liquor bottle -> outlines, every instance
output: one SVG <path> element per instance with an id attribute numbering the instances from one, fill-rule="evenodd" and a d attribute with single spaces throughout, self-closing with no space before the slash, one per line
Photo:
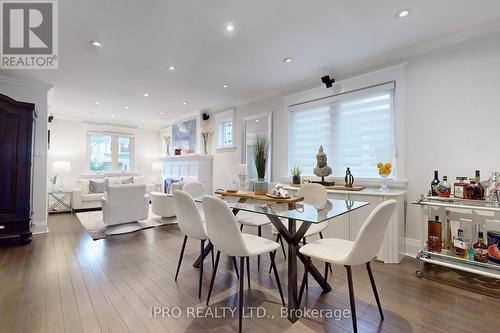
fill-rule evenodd
<path id="1" fill-rule="evenodd" d="M 438 176 L 438 170 L 435 170 L 434 173 L 434 178 L 432 182 L 431 183 L 431 195 L 433 196 L 437 196 L 438 194 L 435 188 L 440 182 Z"/>
<path id="2" fill-rule="evenodd" d="M 484 199 L 485 194 L 485 190 L 483 185 L 481 183 L 480 176 L 480 172 L 481 171 L 477 170 L 475 172 L 475 180 L 479 188 L 480 194 L 480 198 L 478 199 Z"/>
<path id="3" fill-rule="evenodd" d="M 464 197 L 465 199 L 474 200 L 482 200 L 484 195 L 484 187 L 476 182 L 476 179 L 470 178 L 469 184 L 466 185 L 464 191 Z"/>
<path id="4" fill-rule="evenodd" d="M 486 263 L 487 263 L 488 259 L 487 260 L 488 251 L 488 247 L 484 242 L 483 233 L 484 232 L 480 231 L 478 233 L 478 237 L 477 242 L 473 244 L 474 256 L 474 260 L 479 262 Z"/>
<path id="5" fill-rule="evenodd" d="M 435 189 L 439 197 L 449 197 L 451 193 L 451 187 L 447 180 L 447 176 L 443 176 L 443 181 L 439 183 L 439 184 L 435 186 Z"/>
<path id="6" fill-rule="evenodd" d="M 467 177 L 456 177 L 457 181 L 454 184 L 454 196 L 458 198 L 465 198 L 464 193 L 467 182 L 466 184 Z"/>
<path id="7" fill-rule="evenodd" d="M 446 210 L 446 218 L 444 222 L 443 224 L 442 222 L 442 232 L 443 248 L 447 250 L 451 250 L 452 248 L 452 240 L 450 218 L 449 219 L 450 212 Z"/>
<path id="8" fill-rule="evenodd" d="M 468 248 L 466 243 L 463 238 L 463 231 L 462 229 L 458 229 L 458 234 L 454 238 L 453 243 L 455 250 L 455 255 L 461 257 L 465 257 L 469 254 L 466 251 L 467 247 Z"/>
<path id="9" fill-rule="evenodd" d="M 429 220 L 428 223 L 428 250 L 430 251 L 441 252 L 442 248 L 442 241 L 441 237 L 442 233 L 442 226 L 440 221 L 439 220 L 439 216 L 435 216 L 435 220 Z"/>

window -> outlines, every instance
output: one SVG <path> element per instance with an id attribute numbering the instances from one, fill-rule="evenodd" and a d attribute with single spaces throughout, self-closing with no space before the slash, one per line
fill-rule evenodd
<path id="1" fill-rule="evenodd" d="M 234 148 L 234 109 L 221 112 L 215 114 L 216 124 L 217 145 L 217 149 L 223 149 Z"/>
<path id="2" fill-rule="evenodd" d="M 133 167 L 133 145 L 134 141 L 132 136 L 124 134 L 104 133 L 88 132 L 88 162 L 89 170 L 95 172 L 130 171 Z"/>
<path id="3" fill-rule="evenodd" d="M 393 101 L 394 89 L 393 83 L 377 87 L 337 96 L 291 107 L 289 115 L 289 169 L 296 165 L 302 169 L 305 176 L 311 176 L 316 165 L 315 155 L 322 144 L 328 159 L 328 164 L 333 170 L 332 176 L 343 177 L 348 166 L 355 177 L 370 178 L 380 177 L 376 166 L 378 162 L 390 162 L 394 165 L 395 148 L 394 129 L 394 105 Z M 397 166 L 393 166 L 394 173 Z"/>

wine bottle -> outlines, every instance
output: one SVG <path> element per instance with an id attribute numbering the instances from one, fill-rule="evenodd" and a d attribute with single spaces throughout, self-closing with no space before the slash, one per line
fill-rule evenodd
<path id="1" fill-rule="evenodd" d="M 434 178 L 432 182 L 431 183 L 431 195 L 434 196 L 438 196 L 438 191 L 437 193 L 436 187 L 440 182 L 438 176 L 438 170 L 435 170 L 434 173 Z"/>
<path id="2" fill-rule="evenodd" d="M 483 199 L 485 195 L 485 191 L 484 187 L 481 183 L 480 176 L 480 172 L 481 171 L 477 170 L 475 172 L 475 180 L 479 188 L 480 194 L 480 195 L 479 199 Z"/>

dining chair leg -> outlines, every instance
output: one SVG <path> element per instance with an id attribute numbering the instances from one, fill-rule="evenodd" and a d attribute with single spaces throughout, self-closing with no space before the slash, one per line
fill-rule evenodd
<path id="1" fill-rule="evenodd" d="M 239 280 L 239 295 L 238 293 L 239 301 L 239 332 L 241 333 L 242 331 L 242 327 L 243 309 L 244 279 L 244 271 L 245 257 L 240 257 L 240 267 L 241 277 Z"/>
<path id="2" fill-rule="evenodd" d="M 306 284 L 307 278 L 309 271 L 309 266 L 311 262 L 311 258 L 309 257 L 307 257 L 306 262 L 304 266 L 304 273 L 300 289 L 299 294 L 297 305 L 298 306 L 300 307 L 301 302 L 303 294 Z"/>
<path id="3" fill-rule="evenodd" d="M 260 226 L 258 226 L 258 236 L 261 237 L 262 235 L 262 227 Z M 260 271 L 260 255 L 258 255 L 258 271 Z"/>
<path id="4" fill-rule="evenodd" d="M 198 296 L 200 300 L 201 298 L 202 283 L 203 277 L 203 269 L 204 259 L 202 259 L 200 264 L 199 279 L 199 285 Z M 202 255 L 203 257 L 205 240 L 201 240 L 200 251 L 201 257 Z"/>
<path id="5" fill-rule="evenodd" d="M 286 253 L 284 245 L 281 234 L 278 234 L 277 239 L 277 243 L 278 241 L 281 245 L 281 246 L 285 260 L 286 258 Z"/>
<path id="6" fill-rule="evenodd" d="M 276 251 L 274 251 L 269 253 L 271 262 L 271 266 L 273 269 L 275 276 L 276 281 L 280 295 L 283 306 L 285 306 L 285 303 L 281 285 L 277 269 L 275 263 L 275 259 Z"/>
<path id="7" fill-rule="evenodd" d="M 328 278 L 328 273 L 329 263 L 325 262 L 325 269 L 324 278 L 326 282 Z"/>
<path id="8" fill-rule="evenodd" d="M 366 265 L 372 288 L 376 301 L 379 311 L 382 322 L 384 319 L 383 311 L 380 302 L 379 297 L 376 286 L 373 276 L 370 264 L 370 262 L 367 262 Z"/>
<path id="9" fill-rule="evenodd" d="M 211 252 L 212 266 L 213 268 L 214 266 L 214 249 L 212 246 Z M 210 242 L 209 243 L 210 245 Z"/>
<path id="10" fill-rule="evenodd" d="M 269 274 L 271 274 L 272 268 L 272 264 L 270 264 L 269 269 L 268 275 Z M 274 253 L 274 257 L 275 256 L 277 252 L 276 250 L 272 252 Z"/>
<path id="11" fill-rule="evenodd" d="M 305 281 L 305 286 L 308 290 L 308 274 L 306 274 L 304 275 Z M 303 241 L 303 245 L 305 246 L 307 244 L 306 239 L 304 236 Z M 311 260 L 309 257 L 309 261 Z"/>
<path id="12" fill-rule="evenodd" d="M 233 257 L 235 256 L 231 257 L 233 262 L 236 274 L 238 279 L 239 279 L 238 265 L 235 257 Z"/>
<path id="13" fill-rule="evenodd" d="M 351 315 L 353 328 L 353 333 L 357 333 L 357 321 L 356 317 L 355 300 L 353 284 L 351 266 L 345 266 L 345 267 L 347 271 L 348 284 L 349 288 L 349 294 L 351 311 Z"/>
<path id="14" fill-rule="evenodd" d="M 218 250 L 216 255 L 215 264 L 213 270 L 212 276 L 208 293 L 206 304 L 208 307 L 211 294 L 212 292 L 215 279 L 217 270 L 220 257 L 220 251 Z"/>
<path id="15" fill-rule="evenodd" d="M 181 252 L 179 258 L 178 264 L 175 277 L 175 282 L 177 279 L 178 275 L 182 261 L 185 248 L 188 236 L 184 236 L 183 244 L 182 245 Z"/>
<path id="16" fill-rule="evenodd" d="M 245 225 L 241 224 L 240 225 L 240 231 L 242 231 L 243 230 L 243 226 Z"/>
<path id="17" fill-rule="evenodd" d="M 250 270 L 249 265 L 250 267 L 249 261 L 249 257 L 246 257 L 246 261 L 247 273 L 248 287 L 250 290 Z"/>

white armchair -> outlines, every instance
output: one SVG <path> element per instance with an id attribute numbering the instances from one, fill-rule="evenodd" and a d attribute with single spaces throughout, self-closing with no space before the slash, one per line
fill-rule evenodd
<path id="1" fill-rule="evenodd" d="M 109 185 L 106 194 L 102 199 L 102 203 L 103 223 L 107 226 L 132 222 L 147 219 L 149 211 L 149 195 L 145 194 L 145 184 L 123 184 L 121 185 Z"/>
<path id="2" fill-rule="evenodd" d="M 152 213 L 162 217 L 173 217 L 176 215 L 174 211 L 174 201 L 171 195 L 159 192 L 151 192 L 151 203 Z"/>

